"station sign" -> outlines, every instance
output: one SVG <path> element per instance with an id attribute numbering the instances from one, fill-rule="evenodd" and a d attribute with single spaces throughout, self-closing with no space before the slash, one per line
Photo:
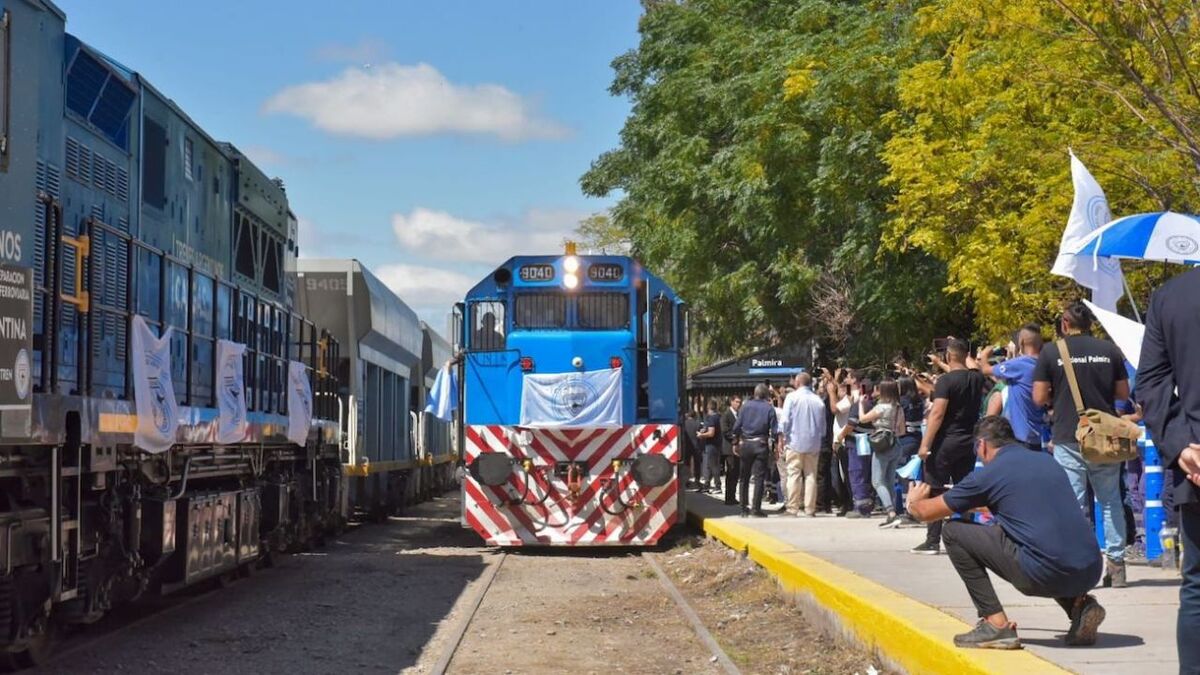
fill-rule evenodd
<path id="1" fill-rule="evenodd" d="M 615 263 L 594 263 L 588 267 L 588 279 L 595 282 L 619 282 L 624 280 L 624 269 L 622 265 Z"/>
<path id="2" fill-rule="evenodd" d="M 553 265 L 549 264 L 528 264 L 520 267 L 518 271 L 518 278 L 523 282 L 548 282 L 555 280 L 555 270 Z"/>

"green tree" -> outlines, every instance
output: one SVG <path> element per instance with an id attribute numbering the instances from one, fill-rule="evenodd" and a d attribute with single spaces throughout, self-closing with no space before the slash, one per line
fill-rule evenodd
<path id="1" fill-rule="evenodd" d="M 916 3 L 755 0 L 687 0 L 645 3 L 639 47 L 615 59 L 612 94 L 630 97 L 634 108 L 621 133 L 621 145 L 597 159 L 580 181 L 586 194 L 601 196 L 620 190 L 622 197 L 611 213 L 615 223 L 628 234 L 634 254 L 663 275 L 692 303 L 696 324 L 710 355 L 722 355 L 772 343 L 831 338 L 857 354 L 880 354 L 904 345 L 915 349 L 933 335 L 971 324 L 963 302 L 939 294 L 947 282 L 944 263 L 920 249 L 881 249 L 879 244 L 894 188 L 881 182 L 888 169 L 880 157 L 900 118 L 893 116 L 899 73 L 919 56 L 920 46 L 907 38 Z M 843 329 L 855 334 L 825 334 L 838 323 L 821 320 L 822 280 L 832 274 L 850 287 L 841 297 L 860 320 Z"/>

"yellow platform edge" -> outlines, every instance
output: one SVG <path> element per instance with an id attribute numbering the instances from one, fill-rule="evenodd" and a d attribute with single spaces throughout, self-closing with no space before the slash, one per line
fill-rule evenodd
<path id="1" fill-rule="evenodd" d="M 1004 651 L 960 649 L 953 645 L 952 636 L 970 629 L 968 624 L 944 612 L 751 528 L 726 519 L 708 519 L 689 511 L 688 518 L 709 536 L 746 555 L 773 576 L 786 591 L 809 596 L 838 620 L 842 628 L 861 643 L 912 674 L 938 673 L 957 674 L 1062 674 L 1071 672 L 1026 650 Z"/>

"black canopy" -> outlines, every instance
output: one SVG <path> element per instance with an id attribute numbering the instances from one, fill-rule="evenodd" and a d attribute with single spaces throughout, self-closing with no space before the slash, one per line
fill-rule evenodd
<path id="1" fill-rule="evenodd" d="M 715 397 L 721 398 L 736 395 L 749 395 L 757 384 L 766 383 L 776 386 L 786 384 L 795 374 L 811 369 L 811 349 L 804 345 L 770 347 L 742 357 L 719 362 L 700 369 L 689 374 L 687 384 L 688 396 L 694 400 Z"/>

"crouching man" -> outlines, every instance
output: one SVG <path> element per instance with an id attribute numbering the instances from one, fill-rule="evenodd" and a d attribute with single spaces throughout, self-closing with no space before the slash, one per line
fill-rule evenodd
<path id="1" fill-rule="evenodd" d="M 915 482 L 908 494 L 908 510 L 915 519 L 927 522 L 986 507 L 996 519 L 994 525 L 980 525 L 964 520 L 946 521 L 943 532 L 945 550 L 966 587 L 981 620 L 973 630 L 954 637 L 956 647 L 1016 649 L 1021 647 L 1015 626 L 1005 614 L 989 577 L 989 571 L 1011 583 L 1025 595 L 1054 598 L 1069 616 L 1070 626 L 1066 639 L 1068 645 L 1094 645 L 1098 627 L 1105 617 L 1105 610 L 1087 591 L 1095 586 L 1104 565 L 1090 526 L 1078 507 L 1066 473 L 1049 454 L 1029 450 L 1015 438 L 1009 422 L 1001 416 L 987 416 L 977 424 L 975 452 L 984 464 L 943 495 L 931 499 L 929 486 Z"/>

